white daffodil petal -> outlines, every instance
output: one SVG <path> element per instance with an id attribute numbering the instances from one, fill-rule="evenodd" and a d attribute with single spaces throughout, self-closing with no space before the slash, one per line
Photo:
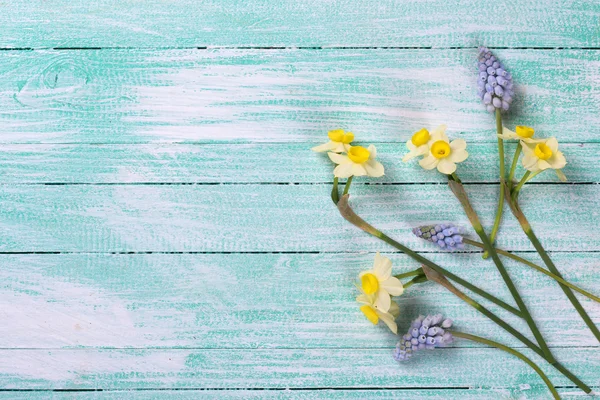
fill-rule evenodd
<path id="1" fill-rule="evenodd" d="M 517 132 L 512 131 L 509 129 L 505 127 L 503 127 L 502 134 L 497 136 L 502 136 L 503 138 L 510 139 L 516 139 L 520 137 L 515 133 Z"/>
<path id="2" fill-rule="evenodd" d="M 356 164 L 350 163 L 344 163 L 346 164 L 341 164 L 337 166 L 334 170 L 334 175 L 339 178 L 348 178 L 353 175 L 352 171 L 353 167 Z"/>
<path id="3" fill-rule="evenodd" d="M 566 159 L 563 154 L 562 152 L 558 151 L 548 160 L 549 164 L 550 162 L 551 168 L 558 170 L 561 169 L 567 164 Z"/>
<path id="4" fill-rule="evenodd" d="M 419 156 L 416 149 L 415 150 L 410 152 L 405 155 L 402 159 L 403 162 L 407 162 L 414 158 Z"/>
<path id="5" fill-rule="evenodd" d="M 460 150 L 456 151 L 453 151 L 448 158 L 451 161 L 455 163 L 461 162 L 467 159 L 469 155 L 469 153 L 465 150 Z"/>
<path id="6" fill-rule="evenodd" d="M 439 161 L 440 160 L 431 155 L 430 155 L 426 157 L 425 157 L 419 161 L 419 165 L 423 168 L 427 170 L 429 170 L 434 169 L 437 165 Z"/>
<path id="7" fill-rule="evenodd" d="M 321 145 L 313 147 L 311 150 L 317 152 L 321 152 L 330 151 L 334 150 L 337 146 L 337 143 L 335 142 L 330 141 Z"/>
<path id="8" fill-rule="evenodd" d="M 374 160 L 371 160 L 371 159 L 362 165 L 366 171 L 368 176 L 375 177 L 380 177 L 384 175 L 384 168 L 382 164 Z"/>
<path id="9" fill-rule="evenodd" d="M 381 313 L 383 312 L 376 311 L 381 321 L 383 321 L 394 334 L 397 334 L 397 325 L 395 322 L 394 317 L 390 314 L 386 312 L 387 313 Z"/>
<path id="10" fill-rule="evenodd" d="M 416 150 L 418 148 L 412 142 L 412 140 L 408 140 L 406 143 L 406 147 L 412 152 Z"/>
<path id="11" fill-rule="evenodd" d="M 348 156 L 331 152 L 329 152 L 328 155 L 331 160 L 332 161 L 337 164 L 345 164 L 353 162 L 349 159 L 349 157 Z"/>
<path id="12" fill-rule="evenodd" d="M 453 153 L 454 152 L 462 150 L 465 150 L 467 146 L 467 142 L 465 140 L 461 139 L 455 139 L 457 140 L 453 140 L 450 144 L 450 147 Z"/>
<path id="13" fill-rule="evenodd" d="M 386 257 L 382 256 L 377 252 L 375 259 L 373 267 L 373 271 L 377 277 L 379 281 L 384 281 L 391 277 L 392 270 L 392 263 L 390 259 Z"/>
<path id="14" fill-rule="evenodd" d="M 388 313 L 391 314 L 394 318 L 395 320 L 400 314 L 400 309 L 397 303 L 393 301 L 392 300 Z"/>
<path id="15" fill-rule="evenodd" d="M 524 168 L 530 171 L 533 169 L 531 168 L 536 168 L 537 160 L 537 158 L 531 154 L 527 154 L 523 156 L 522 160 L 522 164 Z"/>
<path id="16" fill-rule="evenodd" d="M 552 137 L 547 140 L 545 144 L 549 147 L 552 152 L 552 153 L 556 153 L 558 150 L 558 142 L 556 138 Z"/>
<path id="17" fill-rule="evenodd" d="M 367 295 L 363 293 L 363 294 L 360 295 L 356 297 L 356 301 L 359 303 L 366 304 L 372 304 L 372 299 Z"/>
<path id="18" fill-rule="evenodd" d="M 389 277 L 389 278 L 382 282 L 380 282 L 380 287 L 386 291 L 391 295 L 394 296 L 398 296 L 402 295 L 404 291 L 403 286 L 400 280 L 392 276 Z"/>
<path id="19" fill-rule="evenodd" d="M 391 301 L 390 295 L 384 290 L 380 290 L 376 293 L 376 297 L 374 303 L 374 304 L 377 309 L 381 311 L 386 312 L 388 311 L 390 307 Z"/>
<path id="20" fill-rule="evenodd" d="M 377 154 L 377 151 L 375 146 L 371 144 L 372 145 L 369 145 L 367 150 L 368 150 L 370 154 L 369 155 L 369 159 L 375 159 Z"/>
<path id="21" fill-rule="evenodd" d="M 538 169 L 543 170 L 545 170 L 551 168 L 551 166 L 548 161 L 539 159 L 537 163 L 537 165 Z"/>
<path id="22" fill-rule="evenodd" d="M 441 159 L 437 166 L 438 171 L 444 174 L 449 175 L 450 175 L 456 171 L 456 164 L 447 158 L 443 158 L 445 159 Z"/>
<path id="23" fill-rule="evenodd" d="M 351 172 L 352 170 L 352 175 L 357 176 L 363 176 L 368 175 L 367 171 L 364 166 L 364 164 L 360 164 L 354 163 L 350 165 L 352 166 Z"/>

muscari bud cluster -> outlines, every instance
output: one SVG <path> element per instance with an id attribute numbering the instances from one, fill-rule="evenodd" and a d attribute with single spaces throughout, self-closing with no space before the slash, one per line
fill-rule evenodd
<path id="1" fill-rule="evenodd" d="M 430 315 L 426 317 L 420 316 L 413 321 L 410 328 L 397 345 L 394 354 L 395 361 L 405 361 L 412 357 L 413 353 L 419 350 L 426 349 L 433 349 L 437 347 L 442 347 L 453 342 L 453 337 L 451 333 L 446 330 L 452 327 L 453 320 L 443 318 L 441 313 L 436 315 Z"/>
<path id="2" fill-rule="evenodd" d="M 451 224 L 439 224 L 437 225 L 431 225 L 416 227 L 412 231 L 416 236 L 435 243 L 444 250 L 451 251 L 460 250 L 464 248 L 463 239 L 459 227 Z"/>
<path id="3" fill-rule="evenodd" d="M 510 73 L 506 71 L 502 64 L 486 47 L 479 48 L 478 67 L 479 73 L 478 86 L 479 88 L 478 93 L 489 112 L 494 112 L 498 109 L 508 111 L 514 96 L 512 77 Z"/>

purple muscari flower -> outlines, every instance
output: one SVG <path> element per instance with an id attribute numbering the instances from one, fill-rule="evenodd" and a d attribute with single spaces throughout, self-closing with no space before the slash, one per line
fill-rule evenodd
<path id="1" fill-rule="evenodd" d="M 393 358 L 397 361 L 404 361 L 409 359 L 416 351 L 424 349 L 433 349 L 437 347 L 443 347 L 453 342 L 453 336 L 447 329 L 451 328 L 453 323 L 451 319 L 444 319 L 441 313 L 436 315 L 430 315 L 426 317 L 420 316 L 412 322 L 411 327 L 407 333 L 403 335 L 396 347 Z"/>
<path id="2" fill-rule="evenodd" d="M 506 71 L 504 67 L 491 52 L 490 50 L 484 47 L 479 48 L 478 64 L 479 78 L 478 83 L 479 89 L 478 94 L 489 112 L 494 112 L 498 109 L 507 112 L 514 97 L 514 92 L 512 80 L 512 76 Z"/>
<path id="3" fill-rule="evenodd" d="M 412 231 L 416 236 L 434 243 L 444 250 L 451 251 L 460 250 L 464 248 L 463 239 L 460 228 L 452 224 L 440 224 L 436 225 L 419 226 L 413 229 Z"/>

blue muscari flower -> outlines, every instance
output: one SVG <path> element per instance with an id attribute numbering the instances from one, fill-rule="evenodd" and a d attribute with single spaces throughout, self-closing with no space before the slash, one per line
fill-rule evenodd
<path id="1" fill-rule="evenodd" d="M 512 78 L 511 74 L 507 71 L 497 58 L 493 55 L 491 51 L 485 47 L 479 47 L 478 66 L 479 75 L 478 84 L 478 93 L 484 104 L 489 112 L 495 112 L 497 108 L 507 112 L 514 97 L 514 92 Z"/>
<path id="2" fill-rule="evenodd" d="M 452 224 L 440 224 L 436 225 L 419 226 L 413 229 L 412 231 L 416 236 L 434 243 L 444 250 L 451 251 L 460 250 L 464 248 L 463 239 L 460 228 Z"/>
<path id="3" fill-rule="evenodd" d="M 420 316 L 412 322 L 411 326 L 406 334 L 402 338 L 397 345 L 394 354 L 395 361 L 405 361 L 412 357 L 413 353 L 419 350 L 426 349 L 432 349 L 445 346 L 453 342 L 453 336 L 447 329 L 451 328 L 453 323 L 452 319 L 444 319 L 441 313 L 436 315 Z"/>

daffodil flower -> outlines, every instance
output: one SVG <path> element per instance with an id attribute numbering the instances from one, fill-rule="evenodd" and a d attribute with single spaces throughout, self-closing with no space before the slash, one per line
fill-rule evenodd
<path id="1" fill-rule="evenodd" d="M 429 146 L 429 154 L 418 162 L 424 169 L 429 170 L 433 169 L 437 167 L 438 171 L 444 174 L 449 175 L 456 171 L 456 163 L 464 161 L 468 156 L 466 149 L 467 143 L 462 139 L 457 139 L 450 142 L 445 132 L 441 132 L 432 138 L 433 143 Z"/>
<path id="2" fill-rule="evenodd" d="M 378 252 L 375 256 L 373 267 L 371 270 L 364 271 L 359 274 L 359 278 L 361 281 L 361 289 L 364 294 L 374 296 L 374 306 L 381 311 L 387 312 L 392 304 L 390 296 L 400 296 L 404 290 L 400 280 L 392 276 L 392 263 L 390 259 L 382 256 Z"/>
<path id="3" fill-rule="evenodd" d="M 334 175 L 339 178 L 348 178 L 351 176 L 363 176 L 367 175 L 373 177 L 379 177 L 384 175 L 384 168 L 382 164 L 376 161 L 376 146 L 370 145 L 368 149 L 361 146 L 351 146 L 348 150 L 346 155 L 329 152 L 328 154 L 330 159 L 338 165 L 334 170 Z"/>
<path id="4" fill-rule="evenodd" d="M 539 141 L 539 139 L 533 139 L 534 134 L 535 132 L 533 128 L 526 126 L 516 126 L 515 131 L 511 131 L 511 130 L 503 126 L 503 133 L 500 135 L 496 135 L 500 138 L 506 140 L 519 140 L 526 143 L 534 143 Z"/>
<path id="5" fill-rule="evenodd" d="M 550 168 L 556 170 L 562 169 L 566 164 L 566 160 L 562 152 L 558 151 L 558 142 L 556 138 L 548 138 L 550 139 L 541 140 L 531 143 L 522 142 L 524 156 L 522 160 L 523 167 L 529 171 L 534 172 L 539 172 Z"/>
<path id="6" fill-rule="evenodd" d="M 346 152 L 350 148 L 350 144 L 354 139 L 354 134 L 351 132 L 346 132 L 341 129 L 336 130 L 328 131 L 328 136 L 330 141 L 321 145 L 312 148 L 313 151 L 317 152 L 321 152 L 330 151 L 335 153 L 339 153 Z"/>
<path id="7" fill-rule="evenodd" d="M 383 321 L 394 334 L 397 334 L 397 325 L 395 320 L 399 315 L 400 311 L 398 306 L 395 302 L 391 302 L 389 309 L 386 313 L 374 306 L 375 296 L 362 293 L 355 299 L 361 305 L 360 309 L 368 320 L 375 325 L 378 324 L 379 320 Z"/>
<path id="8" fill-rule="evenodd" d="M 440 125 L 430 133 L 427 129 L 424 128 L 420 130 L 413 134 L 412 138 L 406 142 L 406 146 L 410 152 L 403 157 L 402 161 L 406 162 L 416 157 L 426 155 L 429 151 L 430 146 L 436 138 L 440 137 L 441 134 L 444 134 L 447 127 L 446 125 Z"/>

